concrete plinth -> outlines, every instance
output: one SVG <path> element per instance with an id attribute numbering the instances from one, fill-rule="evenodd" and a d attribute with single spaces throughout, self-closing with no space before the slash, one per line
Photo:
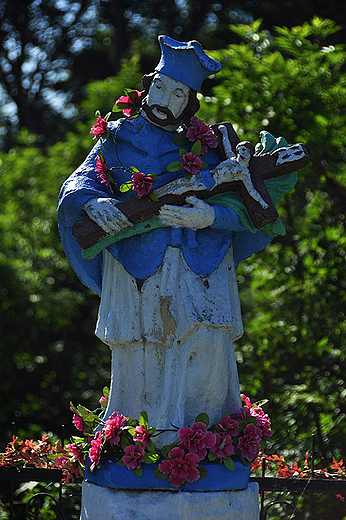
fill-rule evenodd
<path id="1" fill-rule="evenodd" d="M 82 489 L 82 510 L 80 520 L 205 520 L 259 520 L 259 489 L 257 483 L 250 483 L 246 489 L 239 491 L 218 491 L 202 492 L 155 490 L 117 490 L 99 486 L 85 480 Z"/>

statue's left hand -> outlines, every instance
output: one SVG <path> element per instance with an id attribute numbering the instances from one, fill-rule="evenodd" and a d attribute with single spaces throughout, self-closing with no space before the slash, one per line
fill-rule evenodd
<path id="1" fill-rule="evenodd" d="M 194 230 L 201 229 L 211 226 L 213 223 L 215 218 L 215 214 L 212 206 L 199 199 L 194 196 L 186 197 L 186 202 L 190 205 L 183 206 L 165 205 L 160 209 L 159 216 L 162 222 L 167 225 L 178 228 L 179 227 L 186 227 Z"/>

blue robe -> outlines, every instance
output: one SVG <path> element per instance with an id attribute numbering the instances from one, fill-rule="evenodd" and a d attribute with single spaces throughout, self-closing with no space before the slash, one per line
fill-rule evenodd
<path id="1" fill-rule="evenodd" d="M 155 188 L 183 176 L 183 172 L 166 172 L 169 162 L 179 161 L 179 149 L 173 142 L 175 132 L 169 132 L 148 123 L 141 115 L 134 119 L 119 120 L 109 124 L 109 136 L 102 149 L 99 140 L 80 167 L 66 180 L 62 187 L 59 198 L 58 215 L 59 229 L 64 249 L 68 260 L 83 284 L 100 294 L 102 285 L 102 253 L 92 260 L 84 260 L 81 255 L 82 250 L 72 235 L 72 225 L 85 215 L 83 205 L 90 199 L 97 197 L 114 197 L 113 193 L 106 183 L 102 183 L 96 171 L 96 157 L 101 149 L 109 168 L 113 168 L 112 174 L 118 189 L 122 183 L 131 180 L 131 174 L 122 168 L 133 166 L 145 174 L 156 173 L 158 177 L 154 184 Z M 252 233 L 245 228 L 236 213 L 230 208 L 214 205 L 215 221 L 211 227 L 195 231 L 187 228 L 163 228 L 122 240 L 108 247 L 108 251 L 119 261 L 132 276 L 144 280 L 154 274 L 161 264 L 168 246 L 180 247 L 185 260 L 190 269 L 203 278 L 216 270 L 233 241 L 235 265 L 252 254 L 264 248 L 272 238 L 262 231 Z M 214 149 L 209 149 L 204 160 L 208 167 L 202 171 L 201 180 L 210 189 L 213 184 L 210 172 L 220 161 Z M 119 200 L 124 200 L 136 194 L 132 191 L 115 197 Z"/>

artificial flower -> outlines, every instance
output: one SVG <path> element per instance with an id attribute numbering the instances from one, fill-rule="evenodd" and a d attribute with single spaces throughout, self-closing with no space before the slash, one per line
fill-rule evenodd
<path id="1" fill-rule="evenodd" d="M 262 437 L 262 433 L 261 429 L 256 426 L 252 423 L 248 423 L 245 427 L 243 431 L 243 435 L 238 440 L 238 447 L 242 454 L 242 456 L 252 462 L 257 456 L 260 450 L 260 442 Z"/>
<path id="2" fill-rule="evenodd" d="M 200 474 L 197 468 L 197 466 L 200 460 L 197 454 L 193 453 L 189 453 L 185 454 L 185 452 L 182 448 L 175 447 L 168 454 L 170 460 L 163 460 L 161 464 L 159 464 L 159 469 L 161 473 L 169 475 L 169 481 L 173 486 L 178 487 L 185 483 L 185 481 L 190 482 L 194 482 L 200 478 Z"/>
<path id="3" fill-rule="evenodd" d="M 100 116 L 98 116 L 97 119 L 97 123 L 92 126 L 90 131 L 89 133 L 94 135 L 93 139 L 96 139 L 100 137 L 107 131 L 108 127 L 108 122 Z"/>
<path id="4" fill-rule="evenodd" d="M 214 132 L 211 128 L 202 121 L 195 116 L 193 116 L 190 121 L 191 125 L 188 129 L 186 135 L 188 139 L 192 142 L 199 140 L 201 141 L 201 155 L 205 155 L 207 153 L 208 147 L 212 148 L 216 148 L 218 146 L 218 142 L 216 140 Z"/>
<path id="5" fill-rule="evenodd" d="M 118 109 L 122 110 L 123 114 L 126 116 L 130 116 L 134 115 L 138 113 L 141 107 L 141 98 L 142 92 L 135 90 L 127 91 L 128 95 L 122 96 L 115 102 Z"/>
<path id="6" fill-rule="evenodd" d="M 145 452 L 144 447 L 138 445 L 134 445 L 130 444 L 132 445 L 126 446 L 124 450 L 125 454 L 122 458 L 122 460 L 129 470 L 139 469 L 144 459 Z"/>
<path id="7" fill-rule="evenodd" d="M 133 173 L 132 174 L 132 190 L 136 191 L 137 195 L 141 197 L 148 194 L 151 191 L 153 180 L 150 176 L 146 176 L 144 173 L 140 172 L 135 172 Z"/>
<path id="8" fill-rule="evenodd" d="M 187 152 L 186 154 L 182 155 L 181 160 L 181 168 L 187 172 L 192 175 L 198 175 L 200 174 L 200 170 L 203 164 L 202 160 L 197 155 L 192 152 Z"/>
<path id="9" fill-rule="evenodd" d="M 210 449 L 210 450 L 217 458 L 222 459 L 234 454 L 234 447 L 232 443 L 232 439 L 230 435 L 224 435 L 222 436 L 218 433 L 215 434 L 216 441 L 214 445 Z"/>
<path id="10" fill-rule="evenodd" d="M 191 453 L 196 453 L 200 459 L 200 460 L 204 459 L 207 454 L 207 448 L 211 448 L 215 444 L 216 440 L 215 436 L 212 432 L 208 431 L 206 425 L 202 422 L 194 422 L 191 427 L 181 428 L 178 431 L 178 438 L 182 440 L 178 444 L 179 446 L 184 447 Z"/>
<path id="11" fill-rule="evenodd" d="M 113 412 L 109 419 L 106 421 L 105 425 L 102 430 L 106 440 L 113 446 L 118 445 L 120 440 L 120 433 L 121 429 L 127 421 L 126 417 L 116 412 Z"/>

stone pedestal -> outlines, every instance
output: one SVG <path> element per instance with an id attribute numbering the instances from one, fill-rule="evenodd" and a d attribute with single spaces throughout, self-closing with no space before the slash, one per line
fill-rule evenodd
<path id="1" fill-rule="evenodd" d="M 138 490 L 118 490 L 100 486 L 84 480 L 82 491 L 82 510 L 80 520 L 204 520 L 259 520 L 259 489 L 257 483 L 250 483 L 246 489 L 238 491 L 204 491 Z"/>

